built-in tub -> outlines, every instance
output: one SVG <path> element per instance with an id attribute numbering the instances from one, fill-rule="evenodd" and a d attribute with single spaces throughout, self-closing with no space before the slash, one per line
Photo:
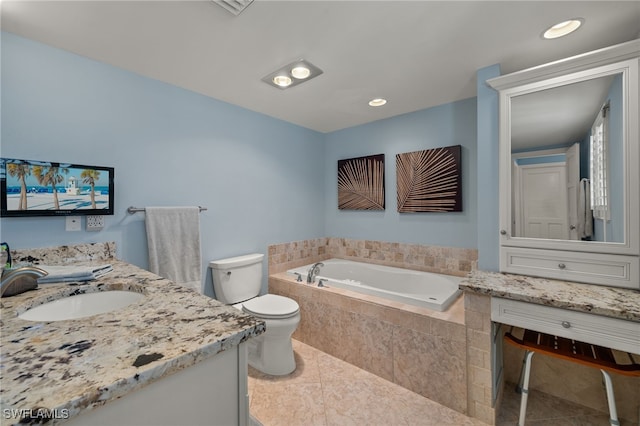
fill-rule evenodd
<path id="1" fill-rule="evenodd" d="M 336 287 L 412 305 L 439 311 L 445 311 L 457 298 L 461 293 L 458 287 L 460 281 L 464 278 L 440 274 L 385 266 L 340 259 L 331 259 L 321 262 L 325 265 L 320 267 L 314 286 L 322 279 L 324 285 Z M 303 284 L 306 284 L 307 272 L 312 265 L 307 265 L 286 271 L 293 276 L 301 275 Z"/>

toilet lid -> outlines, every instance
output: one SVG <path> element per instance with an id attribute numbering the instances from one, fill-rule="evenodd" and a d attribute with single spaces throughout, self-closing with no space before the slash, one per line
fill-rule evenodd
<path id="1" fill-rule="evenodd" d="M 287 297 L 271 294 L 267 294 L 262 296 L 251 299 L 243 303 L 243 310 L 247 313 L 252 314 L 258 317 L 267 318 L 285 318 L 293 316 L 299 312 L 299 306 L 297 302 Z"/>

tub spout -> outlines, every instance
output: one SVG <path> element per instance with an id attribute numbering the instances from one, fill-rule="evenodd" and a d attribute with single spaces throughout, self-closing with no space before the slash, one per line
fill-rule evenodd
<path id="1" fill-rule="evenodd" d="M 321 262 L 316 262 L 309 270 L 307 276 L 307 283 L 312 284 L 315 282 L 315 278 L 316 276 L 319 272 L 320 267 L 324 266 L 325 265 Z"/>

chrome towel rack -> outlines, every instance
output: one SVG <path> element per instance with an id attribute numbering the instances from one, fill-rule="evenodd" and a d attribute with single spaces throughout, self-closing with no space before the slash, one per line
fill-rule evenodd
<path id="1" fill-rule="evenodd" d="M 143 212 L 147 209 L 143 208 L 140 208 L 131 206 L 127 209 L 127 212 L 130 214 L 134 214 L 138 212 Z M 208 209 L 206 207 L 198 206 L 200 212 L 205 211 Z"/>

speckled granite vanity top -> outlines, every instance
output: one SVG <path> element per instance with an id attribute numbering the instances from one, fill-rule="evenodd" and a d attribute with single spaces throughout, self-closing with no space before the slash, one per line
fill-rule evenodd
<path id="1" fill-rule="evenodd" d="M 87 408 L 101 405 L 167 375 L 215 355 L 263 332 L 265 328 L 264 323 L 233 308 L 134 266 L 114 259 L 76 263 L 77 264 L 112 263 L 114 271 L 96 280 L 84 283 L 54 284 L 40 285 L 38 289 L 15 296 L 0 299 L 1 317 L 0 321 L 2 349 L 0 365 L 1 424 L 12 424 L 16 419 L 8 419 L 11 410 L 44 408 L 66 413 L 72 418 Z M 79 319 L 51 322 L 36 322 L 19 319 L 18 315 L 28 308 L 66 295 L 109 290 L 129 290 L 141 292 L 146 296 L 143 300 L 116 311 Z M 33 264 L 39 263 L 37 257 L 30 257 Z"/>
<path id="2" fill-rule="evenodd" d="M 584 312 L 610 317 L 640 322 L 640 291 L 633 290 L 532 277 L 526 276 L 479 271 L 471 273 L 468 278 L 461 282 L 460 287 L 463 290 L 504 298 Z"/>

